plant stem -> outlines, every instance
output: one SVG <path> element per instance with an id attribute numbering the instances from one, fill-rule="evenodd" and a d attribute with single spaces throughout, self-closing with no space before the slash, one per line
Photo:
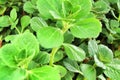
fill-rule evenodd
<path id="1" fill-rule="evenodd" d="M 54 57 L 59 48 L 60 47 L 55 47 L 57 48 L 53 48 L 50 54 L 50 60 L 49 65 L 52 66 L 53 66 L 54 61 Z M 62 29 L 63 35 L 69 28 L 69 27 L 68 23 L 63 21 L 63 25 L 64 25 Z"/>
<path id="2" fill-rule="evenodd" d="M 20 34 L 21 33 L 17 27 L 14 28 L 17 30 L 18 34 Z"/>
<path id="3" fill-rule="evenodd" d="M 63 26 L 62 30 L 63 34 L 70 28 L 69 25 L 69 23 L 63 21 L 64 28 Z"/>
<path id="4" fill-rule="evenodd" d="M 53 48 L 51 53 L 50 56 L 50 60 L 49 65 L 52 66 L 53 66 L 55 53 L 56 53 L 59 48 Z"/>

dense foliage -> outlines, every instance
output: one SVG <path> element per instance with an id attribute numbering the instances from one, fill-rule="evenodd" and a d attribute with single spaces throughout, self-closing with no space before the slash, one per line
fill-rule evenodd
<path id="1" fill-rule="evenodd" d="M 0 80 L 119 80 L 120 78 L 120 23 L 119 25 L 120 19 L 120 0 L 0 0 Z"/>

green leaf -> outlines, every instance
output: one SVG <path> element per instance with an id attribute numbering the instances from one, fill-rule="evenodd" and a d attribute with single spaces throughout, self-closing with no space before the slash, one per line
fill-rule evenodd
<path id="1" fill-rule="evenodd" d="M 72 25 L 70 29 L 72 33 L 75 37 L 82 38 L 94 38 L 98 37 L 98 36 L 101 31 L 101 27 L 102 29 L 100 21 L 94 18 L 88 18 L 86 19 L 77 21 L 77 22 Z"/>
<path id="2" fill-rule="evenodd" d="M 119 22 L 116 20 L 112 20 L 111 18 L 110 22 L 110 26 L 112 29 L 117 28 L 119 28 Z"/>
<path id="3" fill-rule="evenodd" d="M 120 60 L 120 50 L 117 50 L 113 53 L 115 54 L 115 58 L 119 58 Z"/>
<path id="4" fill-rule="evenodd" d="M 63 42 L 63 35 L 60 29 L 55 28 L 51 27 L 44 27 L 40 29 L 37 33 L 37 35 L 40 45 L 46 48 L 50 48 L 57 47 L 61 46 Z"/>
<path id="5" fill-rule="evenodd" d="M 95 63 L 98 67 L 100 67 L 104 69 L 106 69 L 106 68 L 105 64 L 98 59 L 96 55 L 94 55 L 94 59 Z"/>
<path id="6" fill-rule="evenodd" d="M 26 76 L 25 77 L 26 74 L 24 70 L 17 68 L 19 69 L 11 68 L 5 66 L 1 68 L 0 67 L 1 72 L 0 70 L 0 80 L 17 80 L 15 79 L 20 80 L 24 80 Z"/>
<path id="7" fill-rule="evenodd" d="M 21 21 L 21 25 L 23 29 L 29 25 L 30 21 L 31 18 L 29 16 L 25 15 L 23 17 L 22 15 Z"/>
<path id="8" fill-rule="evenodd" d="M 1 7 L 0 5 L 0 15 L 3 15 L 7 8 L 8 7 L 3 6 L 5 7 Z"/>
<path id="9" fill-rule="evenodd" d="M 65 59 L 63 62 L 65 66 L 68 70 L 72 72 L 81 73 L 82 74 L 80 70 L 79 66 L 76 61 L 74 61 L 70 59 Z"/>
<path id="10" fill-rule="evenodd" d="M 60 71 L 59 72 L 59 73 L 61 77 L 64 77 L 66 75 L 67 71 L 63 66 L 59 65 L 55 65 L 54 68 L 55 68 Z"/>
<path id="11" fill-rule="evenodd" d="M 33 17 L 30 22 L 30 25 L 33 30 L 37 32 L 37 30 L 38 32 L 40 28 L 45 26 L 49 26 L 47 24 L 42 18 L 38 17 Z"/>
<path id="12" fill-rule="evenodd" d="M 118 2 L 120 0 L 107 0 L 111 3 L 113 3 L 113 4 Z"/>
<path id="13" fill-rule="evenodd" d="M 84 77 L 82 75 L 78 75 L 76 80 L 84 80 Z"/>
<path id="14" fill-rule="evenodd" d="M 30 80 L 60 80 L 60 78 L 59 71 L 53 67 L 49 66 L 42 66 L 44 67 L 36 68 L 31 70 L 29 76 L 30 76 Z"/>
<path id="15" fill-rule="evenodd" d="M 95 40 L 91 40 L 91 38 L 88 43 L 88 47 L 89 53 L 90 56 L 94 56 L 97 52 L 98 50 L 98 46 L 96 41 Z"/>
<path id="16" fill-rule="evenodd" d="M 100 75 L 99 74 L 98 79 L 102 80 L 106 80 L 104 76 L 105 75 Z"/>
<path id="17" fill-rule="evenodd" d="M 94 67 L 90 65 L 86 64 L 81 64 L 81 66 L 80 66 L 82 71 L 85 78 L 85 79 L 90 80 L 96 80 L 96 71 Z"/>
<path id="18" fill-rule="evenodd" d="M 103 45 L 99 45 L 98 48 L 98 57 L 100 60 L 101 61 L 107 63 L 108 63 L 112 62 L 113 58 L 113 54 L 112 50 L 107 47 L 108 46 Z"/>
<path id="19" fill-rule="evenodd" d="M 25 49 L 27 54 L 27 56 L 34 54 L 30 52 L 32 51 L 33 53 L 33 50 L 35 54 L 38 54 L 39 50 L 39 44 L 36 38 L 31 32 L 27 31 L 25 32 L 24 33 L 17 36 L 12 43 L 19 49 L 21 50 Z"/>
<path id="20" fill-rule="evenodd" d="M 71 43 L 73 41 L 74 37 L 71 33 L 72 32 L 66 31 L 68 32 L 64 33 L 64 43 Z"/>
<path id="21" fill-rule="evenodd" d="M 0 66 L 0 71 L 1 69 L 0 74 L 0 79 L 3 80 L 11 80 L 11 75 L 10 77 L 11 74 L 14 70 L 15 69 L 11 68 L 4 66 L 5 67 L 1 66 L 3 67 Z"/>
<path id="22" fill-rule="evenodd" d="M 120 78 L 120 64 L 114 63 L 112 64 L 107 64 L 107 68 L 106 68 L 104 73 L 105 73 L 106 76 L 110 78 L 110 80 L 119 80 Z"/>
<path id="23" fill-rule="evenodd" d="M 85 54 L 84 50 L 83 50 L 80 48 L 76 46 L 69 44 L 63 44 L 63 45 L 65 49 L 65 51 L 68 57 L 72 60 L 79 61 L 83 61 L 85 58 Z"/>
<path id="24" fill-rule="evenodd" d="M 26 1 L 23 7 L 24 11 L 28 12 L 26 13 L 31 13 L 35 12 L 35 7 L 36 9 L 35 5 L 31 4 L 33 3 L 29 1 Z"/>
<path id="25" fill-rule="evenodd" d="M 18 38 L 18 35 L 9 35 L 5 37 L 5 41 L 7 42 L 11 41 L 10 42 L 14 41 L 17 36 Z"/>
<path id="26" fill-rule="evenodd" d="M 11 23 L 11 29 L 14 29 L 18 23 L 19 20 L 17 19 L 13 22 L 11 18 L 10 17 Z"/>
<path id="27" fill-rule="evenodd" d="M 5 4 L 7 1 L 8 0 L 0 0 L 0 4 Z"/>
<path id="28" fill-rule="evenodd" d="M 66 75 L 61 79 L 63 80 L 73 80 L 74 74 L 74 73 L 68 71 Z"/>
<path id="29" fill-rule="evenodd" d="M 50 57 L 49 53 L 45 52 L 40 52 L 36 59 L 36 61 L 40 64 L 45 64 L 49 63 Z"/>
<path id="30" fill-rule="evenodd" d="M 15 21 L 17 17 L 17 14 L 16 9 L 13 8 L 10 13 L 10 18 L 11 16 L 12 21 Z"/>
<path id="31" fill-rule="evenodd" d="M 63 60 L 64 54 L 63 56 L 64 51 L 60 50 L 58 51 L 57 51 L 54 57 L 54 62 L 57 62 L 61 60 L 62 58 Z"/>
<path id="32" fill-rule="evenodd" d="M 10 24 L 9 16 L 1 16 L 0 19 L 0 27 L 8 27 Z"/>
<path id="33" fill-rule="evenodd" d="M 74 16 L 72 17 L 76 18 L 81 19 L 86 17 L 90 12 L 92 7 L 92 3 L 91 0 L 70 0 L 72 5 L 73 5 L 74 9 L 73 7 L 73 12 L 72 16 L 74 13 Z M 80 8 L 77 7 L 80 6 Z M 87 4 L 87 5 L 86 6 L 86 4 Z"/>
<path id="34" fill-rule="evenodd" d="M 94 8 L 97 13 L 103 13 L 101 14 L 105 13 L 108 13 L 110 11 L 110 7 L 109 4 L 107 4 L 104 0 L 100 0 L 94 3 Z"/>
<path id="35" fill-rule="evenodd" d="M 45 0 L 38 0 L 37 2 L 37 6 L 38 10 L 43 17 L 47 19 L 52 18 L 53 18 L 52 15 L 53 17 L 53 12 L 51 15 L 50 11 L 54 12 L 55 15 L 60 16 L 62 15 L 60 15 L 61 5 L 61 0 L 51 0 L 53 1 Z"/>
<path id="36" fill-rule="evenodd" d="M 0 47 L 0 58 L 6 65 L 11 67 L 15 67 L 17 64 L 15 60 L 15 56 L 20 52 L 13 44 L 8 44 L 4 45 L 1 49 Z"/>

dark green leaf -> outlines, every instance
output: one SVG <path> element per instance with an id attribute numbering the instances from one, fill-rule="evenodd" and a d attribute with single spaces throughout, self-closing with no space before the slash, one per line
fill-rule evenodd
<path id="1" fill-rule="evenodd" d="M 78 75 L 76 80 L 84 80 L 84 77 L 82 75 Z"/>
<path id="2" fill-rule="evenodd" d="M 72 34 L 68 31 L 64 34 L 64 43 L 71 43 L 72 42 L 74 38 Z"/>

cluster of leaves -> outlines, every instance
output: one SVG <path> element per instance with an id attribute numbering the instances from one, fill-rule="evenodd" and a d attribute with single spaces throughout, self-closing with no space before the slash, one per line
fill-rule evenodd
<path id="1" fill-rule="evenodd" d="M 119 45 L 120 35 L 119 20 L 120 22 L 120 1 L 118 0 L 61 0 L 0 0 L 0 58 L 0 80 L 58 80 L 104 80 L 108 79 L 112 80 L 116 80 L 120 79 L 120 49 Z"/>

